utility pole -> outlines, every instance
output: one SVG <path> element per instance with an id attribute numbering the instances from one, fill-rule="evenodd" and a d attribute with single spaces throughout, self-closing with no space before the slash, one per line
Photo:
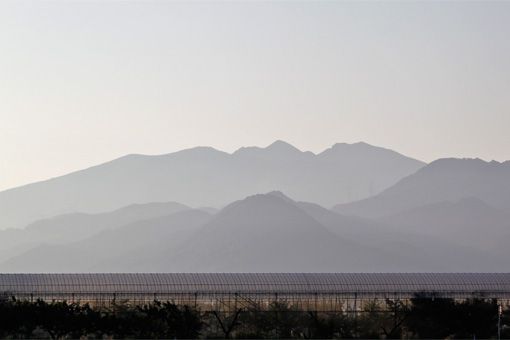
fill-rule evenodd
<path id="1" fill-rule="evenodd" d="M 499 304 L 498 305 L 498 340 L 502 339 L 501 338 L 501 321 L 502 311 L 502 307 L 501 303 Z"/>

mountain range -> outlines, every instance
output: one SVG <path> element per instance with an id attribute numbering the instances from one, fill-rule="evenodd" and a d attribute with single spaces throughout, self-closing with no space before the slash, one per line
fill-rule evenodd
<path id="1" fill-rule="evenodd" d="M 334 207 L 335 211 L 346 214 L 374 218 L 390 215 L 430 204 L 448 201 L 453 202 L 466 198 L 474 197 L 498 209 L 510 212 L 510 160 L 502 163 L 496 161 L 488 162 L 478 159 L 456 159 L 450 158 L 437 160 L 422 168 L 415 173 L 402 179 L 395 185 L 372 197 L 358 201 L 344 204 L 340 204 Z"/>
<path id="2" fill-rule="evenodd" d="M 410 272 L 509 271 L 510 211 L 510 162 L 487 162 L 477 159 L 441 159 L 428 164 L 423 164 L 391 151 L 363 144 L 338 144 L 318 155 L 300 151 L 283 142 L 277 142 L 266 148 L 243 148 L 232 154 L 201 148 L 163 156 L 131 156 L 60 178 L 0 193 L 0 201 L 15 206 L 9 195 L 28 200 L 27 215 L 13 213 L 3 221 L 31 220 L 26 227 L 0 231 L 0 272 L 376 272 Z M 351 184 L 362 198 L 369 195 L 365 188 L 372 181 L 390 183 L 390 176 L 395 183 L 382 186 L 372 196 L 349 202 L 341 188 Z M 159 195 L 168 190 L 167 197 L 187 196 L 194 205 L 175 200 L 158 203 Z M 330 210 L 320 203 L 333 201 L 339 191 L 337 204 Z M 129 175 L 133 180 L 133 187 L 112 192 L 114 187 L 130 184 Z M 283 186 L 301 194 L 296 197 L 285 191 L 272 191 Z M 65 210 L 70 206 L 77 212 L 53 215 L 51 211 Z M 415 171 L 390 168 L 399 164 L 416 167 Z M 218 204 L 236 193 L 240 194 L 230 203 Z M 176 184 L 176 174 L 181 174 L 184 182 Z M 37 221 L 33 220 L 37 214 L 50 215 Z M 173 193 L 168 182 L 180 189 Z M 33 202 L 40 202 L 43 208 L 34 208 Z M 384 175 L 377 176 L 379 163 Z M 227 189 L 215 188 L 221 183 L 225 184 Z M 42 192 L 49 197 L 50 204 L 44 200 Z M 107 204 L 112 196 L 117 204 Z M 165 171 L 170 179 L 164 183 Z M 59 197 L 65 188 L 67 196 Z M 123 207 L 117 207 L 125 201 L 129 202 Z M 309 200 L 300 197 L 316 197 Z"/>
<path id="3" fill-rule="evenodd" d="M 88 238 L 64 244 L 44 244 L 33 248 L 0 264 L 0 270 L 4 272 L 337 272 L 412 271 L 449 271 L 453 268 L 462 271 L 472 271 L 480 267 L 490 271 L 499 268 L 510 268 L 504 259 L 488 252 L 415 233 L 395 232 L 385 225 L 376 222 L 343 216 L 314 204 L 294 201 L 278 191 L 265 194 L 258 194 L 233 203 L 213 215 L 201 210 L 189 209 L 163 216 L 135 222 L 120 227 L 104 230 Z"/>
<path id="4" fill-rule="evenodd" d="M 318 154 L 303 152 L 285 142 L 278 141 L 265 148 L 254 147 L 242 148 L 231 154 L 208 147 L 200 147 L 159 156 L 129 155 L 100 165 L 48 180 L 0 192 L 0 229 L 21 228 L 37 220 L 70 213 L 91 213 L 106 212 L 136 203 L 140 204 L 154 202 L 179 202 L 193 207 L 206 206 L 220 208 L 233 201 L 253 194 L 279 190 L 297 199 L 314 202 L 327 206 L 369 197 L 389 187 L 405 176 L 413 173 L 426 164 L 390 150 L 372 146 L 364 143 L 348 144 L 337 144 Z"/>
<path id="5" fill-rule="evenodd" d="M 190 208 L 181 204 L 173 202 L 160 203 L 134 204 L 109 212 L 96 214 L 76 213 L 60 215 L 50 218 L 36 221 L 21 229 L 14 229 L 0 230 L 0 262 L 4 259 L 21 253 L 35 246 L 46 243 L 53 244 L 64 244 L 68 242 L 74 242 L 91 236 L 104 230 L 111 229 L 142 220 L 155 218 L 181 211 L 186 210 Z"/>

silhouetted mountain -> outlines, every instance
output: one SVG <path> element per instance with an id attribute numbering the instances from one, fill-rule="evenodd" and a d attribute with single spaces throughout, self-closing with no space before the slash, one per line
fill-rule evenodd
<path id="1" fill-rule="evenodd" d="M 91 236 L 103 230 L 116 228 L 133 222 L 168 215 L 176 212 L 190 209 L 189 207 L 175 202 L 135 204 L 110 212 L 93 214 L 76 213 L 61 215 L 51 218 L 37 221 L 29 225 L 23 229 L 6 230 L 0 231 L 0 248 L 2 251 L 0 254 L 0 261 L 9 257 L 20 253 L 42 243 L 51 244 L 62 244 L 70 242 L 74 242 Z"/>
<path id="2" fill-rule="evenodd" d="M 0 229 L 24 226 L 36 220 L 67 213 L 83 212 L 96 213 L 111 210 L 134 203 L 173 201 L 182 202 L 195 207 L 202 206 L 220 207 L 240 197 L 244 197 L 254 193 L 281 190 L 301 200 L 311 201 L 326 205 L 360 199 L 379 192 L 422 167 L 424 163 L 401 155 L 393 151 L 368 145 L 364 143 L 348 144 L 338 144 L 317 155 L 310 152 L 303 152 L 284 142 L 278 141 L 265 148 L 243 148 L 231 154 L 206 147 L 196 148 L 159 156 L 129 155 L 104 164 L 52 179 L 0 192 Z"/>
<path id="3" fill-rule="evenodd" d="M 415 173 L 401 180 L 396 184 L 373 197 L 356 202 L 338 205 L 334 208 L 337 212 L 365 217 L 376 218 L 393 215 L 411 209 L 434 203 L 449 202 L 454 202 L 464 198 L 473 197 L 477 198 L 496 208 L 510 212 L 510 162 L 485 162 L 479 159 L 440 159 L 424 167 Z"/>
<path id="4" fill-rule="evenodd" d="M 27 226 L 26 230 L 35 233 L 46 234 L 55 234 L 50 237 L 59 238 L 71 237 L 76 240 L 76 233 L 80 234 L 82 233 L 88 236 L 104 229 L 109 229 L 118 227 L 136 221 L 148 219 L 168 215 L 177 212 L 190 209 L 190 208 L 182 204 L 174 202 L 154 202 L 156 203 L 137 204 L 133 204 L 110 212 L 94 214 L 87 214 L 79 213 L 56 216 L 56 217 L 35 222 Z"/>
<path id="5" fill-rule="evenodd" d="M 257 195 L 232 203 L 215 216 L 195 235 L 177 251 L 168 252 L 173 261 L 161 261 L 168 256 L 160 256 L 160 262 L 156 262 L 158 271 L 217 272 L 242 272 L 315 271 L 354 270 L 358 268 L 374 268 L 372 262 L 374 250 L 363 248 L 336 235 L 301 210 L 288 198 L 276 193 Z"/>
<path id="6" fill-rule="evenodd" d="M 435 203 L 407 210 L 382 219 L 383 221 L 396 227 L 400 231 L 415 232 L 433 236 L 461 245 L 472 246 L 505 256 L 509 254 L 508 247 L 510 243 L 510 214 L 495 208 L 476 198 L 466 198 L 456 202 L 445 202 Z"/>
<path id="7" fill-rule="evenodd" d="M 137 222 L 99 233 L 82 241 L 62 245 L 40 246 L 1 264 L 0 270 L 22 272 L 30 271 L 45 272 L 53 271 L 68 272 L 225 272 L 266 272 L 407 271 L 489 271 L 510 269 L 510 265 L 504 259 L 472 247 L 449 243 L 431 236 L 395 231 L 389 226 L 360 218 L 343 216 L 314 204 L 294 201 L 280 192 L 273 192 L 263 195 L 255 195 L 229 205 L 213 216 L 199 210 L 187 210 L 167 216 Z"/>
<path id="8" fill-rule="evenodd" d="M 324 208 L 316 204 L 304 202 L 297 203 L 300 208 L 334 233 L 346 239 L 365 247 L 381 249 L 386 253 L 383 262 L 379 267 L 379 271 L 390 271 L 387 265 L 392 255 L 395 259 L 393 263 L 397 265 L 397 271 L 488 271 L 493 270 L 498 271 L 510 268 L 502 261 L 493 259 L 497 256 L 485 248 L 481 248 L 475 244 L 465 244 L 445 238 L 440 234 L 428 234 L 412 228 L 400 228 L 387 223 L 362 218 L 355 216 L 346 216 Z"/>
<path id="9" fill-rule="evenodd" d="M 154 260 L 154 253 L 158 254 L 161 249 L 173 249 L 181 245 L 184 241 L 195 233 L 211 216 L 205 212 L 197 210 L 186 210 L 169 215 L 131 223 L 118 228 L 105 230 L 81 241 L 55 245 L 43 244 L 8 260 L 0 266 L 1 270 L 5 272 L 91 272 L 99 270 L 114 272 L 125 271 L 127 267 L 132 267 L 141 262 L 148 265 L 144 271 L 151 271 L 150 262 L 144 261 L 148 258 Z"/>

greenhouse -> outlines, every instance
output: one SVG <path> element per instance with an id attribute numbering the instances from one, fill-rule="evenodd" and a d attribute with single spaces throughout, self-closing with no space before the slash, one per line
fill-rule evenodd
<path id="1" fill-rule="evenodd" d="M 417 295 L 435 298 L 447 298 L 462 299 L 473 298 L 496 299 L 509 302 L 510 296 L 510 273 L 311 273 L 172 273 L 158 274 L 0 274 L 0 297 L 31 300 L 86 302 L 96 305 L 102 305 L 120 302 L 138 304 L 157 300 L 189 305 L 205 310 L 216 310 L 227 311 L 252 307 L 262 309 L 275 302 L 284 302 L 300 310 L 333 311 L 349 308 L 356 310 L 367 301 L 393 299 L 407 300 Z"/>

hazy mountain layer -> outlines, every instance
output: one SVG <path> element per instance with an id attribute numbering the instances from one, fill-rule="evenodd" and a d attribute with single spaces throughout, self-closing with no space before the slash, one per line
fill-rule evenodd
<path id="1" fill-rule="evenodd" d="M 371 196 L 392 185 L 405 176 L 413 173 L 425 164 L 392 151 L 363 143 L 349 144 L 337 144 L 319 154 L 301 151 L 286 143 L 278 141 L 266 148 L 242 148 L 232 154 L 205 147 L 197 148 L 159 156 L 129 155 L 104 164 L 49 180 L 0 192 L 0 229 L 22 227 L 36 220 L 62 214 L 79 212 L 92 213 L 104 212 L 135 203 L 177 201 L 196 207 L 203 206 L 221 207 L 236 199 L 260 192 L 281 190 L 298 199 L 315 202 L 328 206 L 341 202 L 347 202 Z"/>
<path id="2" fill-rule="evenodd" d="M 424 167 L 415 173 L 401 180 L 396 184 L 373 197 L 356 202 L 338 205 L 334 208 L 338 213 L 374 218 L 388 216 L 434 203 L 451 202 L 456 202 L 464 198 L 477 198 L 495 208 L 510 212 L 510 161 L 502 163 L 496 162 L 485 162 L 479 159 L 440 159 Z"/>
<path id="3" fill-rule="evenodd" d="M 154 260 L 153 254 L 159 254 L 162 249 L 173 249 L 178 247 L 207 221 L 210 215 L 205 212 L 197 210 L 188 210 L 165 216 L 131 223 L 116 229 L 105 230 L 85 240 L 55 245 L 42 244 L 8 260 L 0 266 L 2 272 L 91 272 L 100 271 L 113 272 L 132 271 L 127 268 L 133 267 L 140 263 L 149 264 L 145 271 L 150 272 L 150 261 Z M 171 259 L 161 259 L 167 261 Z"/>
<path id="4" fill-rule="evenodd" d="M 397 231 L 408 232 L 417 232 L 450 241 L 455 244 L 476 247 L 496 254 L 509 255 L 510 233 L 510 214 L 491 206 L 476 198 L 466 198 L 454 203 L 450 202 L 435 203 L 412 209 L 381 219 L 383 221 L 395 227 Z"/>
<path id="5" fill-rule="evenodd" d="M 29 225 L 23 229 L 12 229 L 0 231 L 0 261 L 4 260 L 9 257 L 19 254 L 37 245 L 43 244 L 63 244 L 80 240 L 94 235 L 103 230 L 116 228 L 133 222 L 168 215 L 177 212 L 190 209 L 190 208 L 181 204 L 173 202 L 160 203 L 135 204 L 110 212 L 95 214 L 76 213 L 61 215 L 51 218 L 37 221 Z"/>
<path id="6" fill-rule="evenodd" d="M 501 271 L 510 270 L 510 265 L 505 258 L 477 248 L 454 243 L 430 235 L 406 231 L 399 231 L 391 226 L 359 218 L 343 216 L 312 203 L 296 202 L 277 192 L 264 195 L 255 195 L 229 205 L 213 216 L 201 210 L 187 210 L 160 217 L 137 222 L 103 231 L 81 241 L 52 246 L 42 245 L 2 263 L 0 270 L 6 272 L 184 272 L 276 272 L 397 271 Z"/>

